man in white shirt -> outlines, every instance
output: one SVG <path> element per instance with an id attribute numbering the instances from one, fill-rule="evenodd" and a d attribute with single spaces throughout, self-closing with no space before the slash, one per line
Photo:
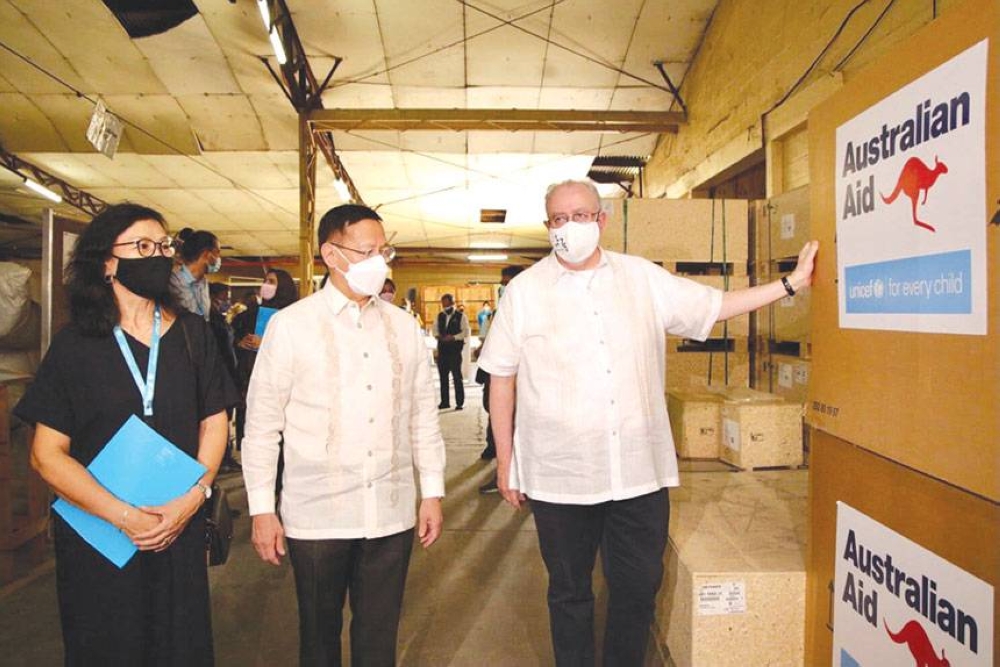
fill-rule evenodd
<path id="1" fill-rule="evenodd" d="M 445 409 L 450 408 L 449 391 L 449 377 L 453 379 L 455 391 L 456 410 L 462 410 L 464 406 L 464 390 L 462 369 L 464 344 L 470 333 L 470 328 L 465 313 L 455 307 L 452 294 L 444 294 L 441 298 L 442 311 L 438 314 L 434 327 L 434 335 L 437 340 L 437 364 L 439 372 L 441 401 L 438 408 Z"/>
<path id="2" fill-rule="evenodd" d="M 668 488 L 680 484 L 664 396 L 665 333 L 705 340 L 715 322 L 746 313 L 810 285 L 817 244 L 811 241 L 801 252 L 797 268 L 785 281 L 726 293 L 674 275 L 644 259 L 603 250 L 598 246 L 606 221 L 595 186 L 591 182 L 569 181 L 552 186 L 546 197 L 547 227 L 554 252 L 509 282 L 478 363 L 491 377 L 490 402 L 498 465 L 498 485 L 505 500 L 516 508 L 529 498 L 536 523 L 542 556 L 549 574 L 548 604 L 556 664 L 563 667 L 587 667 L 595 664 L 591 577 L 599 547 L 609 591 L 603 663 L 606 667 L 642 665 L 657 592 L 662 578 L 669 514 Z"/>
<path id="3" fill-rule="evenodd" d="M 416 322 L 405 312 L 377 298 L 395 251 L 387 243 L 380 217 L 366 206 L 343 205 L 326 212 L 319 225 L 320 252 L 331 276 L 324 289 L 276 313 L 267 325 L 250 383 L 243 462 L 255 548 L 263 560 L 278 565 L 287 548 L 295 574 L 300 624 L 300 665 L 340 665 L 342 613 L 346 593 L 351 596 L 351 664 L 394 666 L 398 623 L 414 530 L 425 549 L 441 534 L 445 457 L 425 343 Z M 280 447 L 284 458 L 279 518 L 274 489 Z M 421 501 L 415 518 L 417 491 L 414 476 L 418 474 Z"/>

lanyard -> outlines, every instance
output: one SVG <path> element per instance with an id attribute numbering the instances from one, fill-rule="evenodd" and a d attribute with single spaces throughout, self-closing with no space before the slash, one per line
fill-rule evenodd
<path id="1" fill-rule="evenodd" d="M 153 402 L 155 391 L 156 372 L 159 352 L 161 323 L 162 318 L 160 308 L 157 304 L 154 311 L 153 328 L 145 383 L 143 381 L 137 363 L 126 341 L 123 331 L 119 325 L 115 326 L 113 332 L 138 389 L 142 397 L 144 417 L 151 417 L 153 413 Z"/>

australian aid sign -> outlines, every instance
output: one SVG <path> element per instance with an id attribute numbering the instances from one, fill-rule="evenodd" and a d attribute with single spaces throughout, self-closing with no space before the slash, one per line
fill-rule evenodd
<path id="1" fill-rule="evenodd" d="M 987 323 L 985 156 L 987 41 L 982 41 L 874 105 L 836 129 L 836 196 L 840 326 L 846 328 L 985 335 Z"/>
<path id="2" fill-rule="evenodd" d="M 834 602 L 833 664 L 837 667 L 882 667 L 890 665 L 925 667 L 989 667 L 993 665 L 993 587 L 845 504 L 838 502 Z"/>

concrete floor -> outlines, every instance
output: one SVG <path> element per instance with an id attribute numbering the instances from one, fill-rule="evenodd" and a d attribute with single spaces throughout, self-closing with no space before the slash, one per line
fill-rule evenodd
<path id="1" fill-rule="evenodd" d="M 444 503 L 445 529 L 439 541 L 426 552 L 416 545 L 411 563 L 399 636 L 398 664 L 407 667 L 553 665 L 546 604 L 546 579 L 530 511 L 516 511 L 502 503 L 498 495 L 480 495 L 477 488 L 492 476 L 493 465 L 478 459 L 485 439 L 486 414 L 480 409 L 481 389 L 469 384 L 465 411 L 442 411 L 441 422 L 448 449 L 447 497 Z M 224 478 L 234 507 L 241 509 L 229 563 L 211 570 L 213 620 L 217 665 L 265 666 L 297 665 L 297 615 L 291 566 L 272 567 L 259 560 L 249 542 L 250 523 L 246 513 L 246 501 L 239 476 Z M 0 589 L 0 664 L 42 666 L 62 664 L 62 651 L 51 562 L 16 583 Z M 604 588 L 599 572 L 595 574 L 595 591 L 598 597 L 598 627 L 603 626 Z M 664 664 L 652 642 L 646 664 L 651 667 Z"/>

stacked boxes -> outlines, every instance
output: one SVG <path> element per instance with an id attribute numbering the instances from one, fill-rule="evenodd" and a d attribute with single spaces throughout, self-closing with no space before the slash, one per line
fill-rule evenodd
<path id="1" fill-rule="evenodd" d="M 706 387 L 749 387 L 749 358 L 746 338 L 712 339 L 703 344 L 674 337 L 668 337 L 666 347 L 666 369 L 665 388 L 676 389 Z"/>
<path id="2" fill-rule="evenodd" d="M 672 273 L 721 289 L 739 289 L 749 286 L 747 272 L 748 250 L 748 203 L 744 200 L 720 200 L 616 199 L 603 202 L 609 220 L 601 243 L 609 249 L 643 257 L 659 264 Z M 747 352 L 750 315 L 745 315 L 714 326 L 710 339 L 731 339 L 737 355 L 727 357 L 706 349 L 702 350 L 667 342 L 667 387 L 684 387 L 714 385 L 749 386 L 749 358 Z"/>
<path id="3" fill-rule="evenodd" d="M 741 388 L 731 387 L 705 390 L 675 389 L 668 391 L 667 398 L 671 427 L 678 455 L 684 458 L 717 458 L 743 469 L 800 466 L 803 461 L 802 436 L 802 404 L 790 402 L 777 395 Z"/>
<path id="4" fill-rule="evenodd" d="M 806 665 L 827 665 L 849 648 L 856 662 L 871 665 L 870 651 L 896 649 L 879 623 L 835 621 L 837 611 L 854 621 L 848 590 L 833 583 L 837 563 L 868 598 L 880 591 L 878 614 L 916 621 L 924 628 L 922 661 L 945 664 L 937 656 L 945 654 L 951 664 L 997 665 L 996 639 L 1000 632 L 1000 452 L 1000 269 L 996 227 L 986 227 L 979 215 L 952 214 L 958 202 L 968 202 L 992 218 L 1000 186 L 1000 53 L 993 47 L 1000 38 L 1000 6 L 993 0 L 968 0 L 938 18 L 851 79 L 840 92 L 810 112 L 811 207 L 820 249 L 813 297 L 813 353 L 807 418 L 811 428 L 811 525 L 808 584 Z M 961 315 L 937 314 L 939 329 L 916 331 L 882 304 L 869 329 L 841 327 L 837 259 L 849 266 L 879 258 L 852 256 L 847 246 L 837 244 L 837 143 L 844 125 L 863 115 L 878 124 L 893 112 L 890 102 L 903 95 L 937 95 L 939 85 L 919 80 L 932 71 L 940 83 L 943 64 L 976 48 L 986 63 L 986 75 L 968 88 L 986 111 L 969 122 L 984 122 L 985 160 L 964 160 L 971 168 L 965 181 L 940 182 L 934 194 L 951 233 L 970 233 L 973 256 L 981 247 L 984 270 L 980 284 L 986 291 L 983 332 L 971 334 L 959 330 Z M 978 652 L 930 615 L 904 606 L 874 578 L 849 564 L 838 535 L 838 503 L 847 506 L 881 529 L 864 545 L 869 554 L 887 553 L 905 541 L 924 553 L 914 578 L 943 581 L 939 574 L 955 567 L 963 573 L 963 586 L 939 584 L 936 595 L 952 608 L 965 608 L 970 594 L 992 597 L 990 616 L 978 615 Z M 919 147 L 921 156 L 946 155 L 958 165 L 965 157 L 946 135 Z M 900 236 L 893 257 L 922 256 L 912 237 Z M 896 210 L 877 207 L 868 226 L 890 225 Z M 969 184 L 985 180 L 985 200 L 973 201 Z M 896 655 L 912 664 L 907 646 L 899 646 Z M 952 64 L 948 76 L 964 67 Z M 982 637 L 993 637 L 989 651 Z M 942 100 L 953 93 L 941 89 Z"/>
<path id="5" fill-rule="evenodd" d="M 12 416 L 11 411 L 19 400 L 30 380 L 30 376 L 16 375 L 0 372 L 0 586 L 13 578 L 18 557 L 13 550 L 29 543 L 35 543 L 39 547 L 44 541 L 43 533 L 48 521 L 50 493 L 47 485 L 31 467 L 29 461 L 31 441 L 33 432 L 31 427 Z"/>

